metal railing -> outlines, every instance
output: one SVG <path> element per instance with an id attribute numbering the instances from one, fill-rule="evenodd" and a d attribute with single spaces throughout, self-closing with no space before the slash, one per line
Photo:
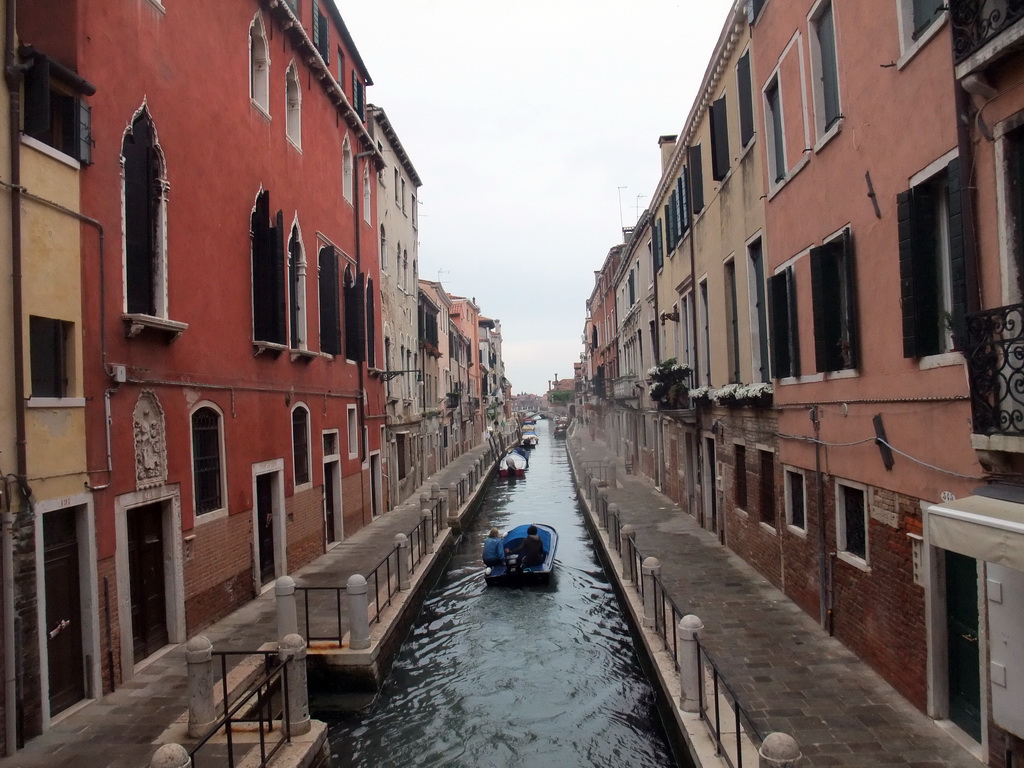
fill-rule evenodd
<path id="1" fill-rule="evenodd" d="M 1015 304 L 966 315 L 966 341 L 964 352 L 967 364 L 974 432 L 978 434 L 1024 435 L 1024 304 Z"/>
<path id="2" fill-rule="evenodd" d="M 722 756 L 732 768 L 744 768 L 742 736 L 745 730 L 757 748 L 763 741 L 763 736 L 740 703 L 735 691 L 726 683 L 716 662 L 703 644 L 697 640 L 698 669 L 700 673 L 699 713 L 716 745 L 716 755 Z M 734 744 L 730 745 L 723 738 L 722 697 L 733 714 Z M 760 761 L 756 752 L 747 764 L 756 766 Z M 712 698 L 713 706 L 711 712 L 707 709 L 709 692 Z M 730 754 L 730 746 L 734 748 L 734 752 Z M 709 675 L 711 688 L 708 692 Z"/>
<path id="3" fill-rule="evenodd" d="M 950 0 L 949 5 L 951 16 L 954 62 L 960 64 L 987 44 L 1024 18 L 1024 0 Z"/>
<path id="4" fill-rule="evenodd" d="M 286 668 L 289 660 L 281 661 L 275 651 L 243 651 L 239 652 L 213 652 L 214 656 L 220 659 L 222 698 L 222 714 L 209 730 L 189 752 L 193 768 L 208 764 L 223 765 L 223 756 L 210 754 L 220 749 L 220 744 L 211 741 L 223 729 L 225 734 L 228 768 L 235 768 L 244 760 L 247 765 L 264 768 L 290 739 L 291 725 Z M 228 656 L 258 656 L 264 657 L 264 669 L 256 679 L 251 681 L 232 701 L 228 685 Z M 250 734 L 254 727 L 258 733 L 259 763 L 254 763 L 248 755 L 252 748 L 240 747 L 245 753 L 236 760 L 235 732 Z M 268 735 L 274 732 L 275 715 L 283 715 L 277 738 L 272 744 L 268 743 Z M 208 763 L 199 761 L 201 751 L 209 758 Z"/>

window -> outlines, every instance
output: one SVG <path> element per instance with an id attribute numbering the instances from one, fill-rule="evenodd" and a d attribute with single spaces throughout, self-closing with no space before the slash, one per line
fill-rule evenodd
<path id="1" fill-rule="evenodd" d="M 90 96 L 93 88 L 80 79 L 60 78 L 65 69 L 42 54 L 32 56 L 30 68 L 25 72 L 24 85 L 24 134 L 86 165 L 92 163 L 91 111 L 89 105 L 78 96 L 78 91 L 85 89 Z"/>
<path id="2" fill-rule="evenodd" d="M 966 310 L 966 264 L 962 215 L 960 162 L 957 157 L 941 173 L 898 195 L 899 254 L 904 357 L 919 357 L 948 351 L 954 347 L 954 333 L 961 334 Z"/>
<path id="3" fill-rule="evenodd" d="M 312 32 L 312 39 L 313 43 L 326 65 L 330 63 L 330 52 L 329 23 L 327 19 L 320 11 L 316 0 L 312 0 L 312 10 L 311 14 Z"/>
<path id="4" fill-rule="evenodd" d="M 727 348 L 729 382 L 737 383 L 741 381 L 740 347 L 739 308 L 738 303 L 735 260 L 730 260 L 724 266 L 724 280 L 726 321 L 728 325 L 726 342 Z"/>
<path id="5" fill-rule="evenodd" d="M 269 49 L 262 17 L 262 13 L 257 13 L 249 29 L 250 75 L 250 96 L 252 103 L 269 115 L 269 80 L 270 64 Z"/>
<path id="6" fill-rule="evenodd" d="M 400 187 L 399 182 L 400 178 L 399 174 L 399 170 L 396 166 L 393 170 L 394 174 L 394 190 L 395 202 L 398 203 L 400 202 Z"/>
<path id="7" fill-rule="evenodd" d="M 162 152 L 158 146 L 155 129 L 146 106 L 134 118 L 123 140 L 122 148 L 124 187 L 125 252 L 125 305 L 127 313 L 166 318 L 166 222 L 167 188 Z"/>
<path id="8" fill-rule="evenodd" d="M 761 522 L 774 528 L 776 527 L 775 508 L 774 452 L 759 449 L 760 476 L 759 481 L 759 512 Z"/>
<path id="9" fill-rule="evenodd" d="M 359 362 L 365 360 L 365 341 L 364 322 L 365 318 L 364 303 L 364 285 L 365 279 L 363 274 L 354 275 L 351 268 L 347 268 L 345 275 L 344 295 L 345 333 L 345 355 L 348 360 Z"/>
<path id="10" fill-rule="evenodd" d="M 337 58 L 336 64 L 337 68 L 337 82 L 343 93 L 344 93 L 344 88 L 345 82 L 344 71 L 345 57 L 342 49 L 339 45 L 336 50 Z"/>
<path id="11" fill-rule="evenodd" d="M 363 207 L 363 218 L 367 223 L 371 223 L 371 199 L 370 176 L 370 169 L 369 162 L 364 162 L 363 166 L 362 185 Z"/>
<path id="12" fill-rule="evenodd" d="M 711 363 L 710 359 L 711 341 L 709 322 L 709 309 L 708 284 L 706 280 L 699 284 L 700 301 L 699 312 L 699 340 L 700 346 L 699 350 L 700 360 L 703 369 L 701 377 L 704 385 L 711 386 Z"/>
<path id="13" fill-rule="evenodd" d="M 341 340 L 338 263 L 337 254 L 333 246 L 325 246 L 320 249 L 318 260 L 320 322 L 320 349 L 323 353 L 337 356 L 341 354 Z"/>
<path id="14" fill-rule="evenodd" d="M 1006 190 L 1004 203 L 1010 215 L 1006 216 L 1006 232 L 1001 234 L 1008 240 L 1009 264 L 1004 282 L 1008 290 L 1007 303 L 1014 303 L 1024 296 L 1024 129 L 1018 125 L 1004 135 L 1005 161 L 1003 175 Z"/>
<path id="15" fill-rule="evenodd" d="M 746 453 L 744 445 L 734 445 L 735 474 L 734 489 L 734 501 L 736 507 L 745 510 L 748 504 L 747 489 L 747 484 Z"/>
<path id="16" fill-rule="evenodd" d="M 292 432 L 294 471 L 294 483 L 296 487 L 310 483 L 310 461 L 309 411 L 302 405 L 297 405 L 292 412 Z"/>
<path id="17" fill-rule="evenodd" d="M 349 458 L 355 458 L 358 454 L 358 439 L 359 433 L 356 406 L 350 404 L 347 408 L 347 441 Z"/>
<path id="18" fill-rule="evenodd" d="M 276 215 L 276 226 L 270 226 L 269 191 L 263 190 L 258 194 L 251 218 L 253 301 L 253 341 L 286 345 L 286 326 L 284 269 L 283 214 L 279 210 Z"/>
<path id="19" fill-rule="evenodd" d="M 31 398 L 65 398 L 69 396 L 69 382 L 72 357 L 72 324 L 56 319 L 34 316 L 30 316 L 30 354 L 31 376 Z"/>
<path id="20" fill-rule="evenodd" d="M 763 254 L 761 238 L 748 243 L 747 250 L 749 264 L 748 273 L 750 304 L 750 313 L 752 348 L 752 382 L 768 382 L 771 377 L 769 361 L 769 343 L 767 319 L 767 305 Z"/>
<path id="21" fill-rule="evenodd" d="M 785 470 L 785 500 L 787 525 L 802 530 L 806 530 L 806 514 L 805 481 L 803 473 L 789 469 Z"/>
<path id="22" fill-rule="evenodd" d="M 847 228 L 836 238 L 810 251 L 816 370 L 824 372 L 856 368 L 858 360 L 858 343 L 854 271 L 850 232 Z"/>
<path id="23" fill-rule="evenodd" d="M 834 18 L 831 0 L 823 0 L 812 14 L 810 21 L 811 31 L 812 67 L 814 91 L 815 116 L 819 141 L 841 117 L 839 97 L 838 72 Z"/>
<path id="24" fill-rule="evenodd" d="M 406 183 L 404 178 L 401 179 L 401 208 L 403 213 L 407 212 L 406 211 Z"/>
<path id="25" fill-rule="evenodd" d="M 652 229 L 652 258 L 654 270 L 656 271 L 661 269 L 664 262 L 662 237 L 663 239 L 662 219 L 656 220 Z M 632 280 L 632 272 L 630 277 Z"/>
<path id="26" fill-rule="evenodd" d="M 701 148 L 700 144 L 688 148 L 689 174 L 689 178 L 691 186 L 691 193 L 692 215 L 694 216 L 703 210 L 704 203 Z"/>
<path id="27" fill-rule="evenodd" d="M 800 376 L 799 346 L 795 276 L 791 266 L 771 277 L 768 281 L 768 300 L 771 341 L 771 372 L 775 379 Z"/>
<path id="28" fill-rule="evenodd" d="M 787 170 L 785 148 L 785 136 L 783 128 L 783 119 L 779 80 L 777 75 L 769 82 L 764 91 L 765 111 L 765 118 L 768 143 L 767 151 L 768 155 L 769 177 L 775 185 L 785 178 Z"/>
<path id="29" fill-rule="evenodd" d="M 286 133 L 288 138 L 297 148 L 301 148 L 301 91 L 296 66 L 293 61 L 286 73 Z"/>
<path id="30" fill-rule="evenodd" d="M 725 178 L 730 168 L 730 161 L 726 96 L 723 94 L 719 99 L 712 103 L 710 110 L 711 145 L 712 163 L 712 176 L 714 180 L 719 181 Z"/>
<path id="31" fill-rule="evenodd" d="M 343 145 L 343 196 L 346 201 L 353 204 L 354 164 L 353 155 L 348 135 L 346 134 Z"/>
<path id="32" fill-rule="evenodd" d="M 840 552 L 849 554 L 863 561 L 867 562 L 867 536 L 868 532 L 866 508 L 866 490 L 861 486 L 856 486 L 837 481 L 836 493 L 837 525 L 837 545 Z"/>
<path id="33" fill-rule="evenodd" d="M 307 345 L 306 326 L 306 264 L 298 224 L 293 225 L 289 243 L 289 261 L 288 265 L 289 291 L 290 346 L 294 349 L 305 349 Z"/>
<path id="34" fill-rule="evenodd" d="M 919 39 L 935 20 L 939 18 L 945 9 L 945 3 L 941 0 L 911 0 L 913 17 L 913 26 L 912 39 L 915 40 Z"/>
<path id="35" fill-rule="evenodd" d="M 748 49 L 740 58 L 736 68 L 740 129 L 740 141 L 742 147 L 746 147 L 754 136 L 754 123 L 751 80 L 750 53 Z"/>
<path id="36" fill-rule="evenodd" d="M 191 416 L 193 473 L 194 504 L 195 514 L 201 515 L 223 508 L 222 448 L 221 433 L 221 415 L 214 407 L 204 406 L 196 409 Z"/>
<path id="37" fill-rule="evenodd" d="M 383 223 L 380 227 L 380 233 L 379 250 L 380 264 L 382 273 L 386 274 L 388 271 L 388 267 L 386 249 L 386 232 Z"/>
<path id="38" fill-rule="evenodd" d="M 366 283 L 366 299 L 365 303 L 366 315 L 366 361 L 368 366 L 372 368 L 376 367 L 375 348 L 375 306 L 376 302 L 373 279 L 367 278 Z"/>
<path id="39" fill-rule="evenodd" d="M 285 2 L 292 11 L 297 18 L 300 18 L 300 11 L 299 7 L 298 0 L 285 0 Z"/>
<path id="40" fill-rule="evenodd" d="M 361 120 L 365 122 L 365 107 L 364 100 L 365 88 L 356 71 L 352 71 L 352 105 Z"/>

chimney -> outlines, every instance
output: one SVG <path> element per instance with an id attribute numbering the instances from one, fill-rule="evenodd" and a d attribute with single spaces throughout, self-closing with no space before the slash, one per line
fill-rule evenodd
<path id="1" fill-rule="evenodd" d="M 662 135 L 658 140 L 661 156 L 661 167 L 663 173 L 666 169 L 674 152 L 677 141 L 677 135 Z"/>

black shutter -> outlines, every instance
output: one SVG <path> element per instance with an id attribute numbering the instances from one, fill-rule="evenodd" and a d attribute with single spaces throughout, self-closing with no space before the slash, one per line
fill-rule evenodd
<path id="1" fill-rule="evenodd" d="M 372 279 L 366 279 L 366 312 L 365 316 L 366 328 L 366 356 L 368 367 L 375 367 L 376 363 L 375 358 L 375 315 L 376 311 L 375 304 L 374 285 Z"/>
<path id="2" fill-rule="evenodd" d="M 713 103 L 710 110 L 711 145 L 712 153 L 712 175 L 714 180 L 720 181 L 727 175 L 730 165 L 726 98 L 724 95 Z"/>
<path id="3" fill-rule="evenodd" d="M 267 340 L 283 345 L 287 344 L 287 294 L 285 282 L 286 278 L 283 213 L 280 209 L 276 214 L 276 225 L 273 229 L 273 255 L 271 281 L 273 304 L 271 308 L 273 320 L 273 327 L 272 338 Z"/>
<path id="4" fill-rule="evenodd" d="M 355 279 L 348 273 L 343 291 L 344 301 L 344 310 L 345 326 L 344 330 L 345 346 L 344 353 L 346 358 L 352 360 L 358 360 L 358 337 L 359 319 L 358 314 L 360 307 L 355 295 Z"/>
<path id="5" fill-rule="evenodd" d="M 816 371 L 823 372 L 839 370 L 848 366 L 844 364 L 842 324 L 842 279 L 839 271 L 843 267 L 845 238 L 838 238 L 819 247 L 811 249 L 810 254 Z M 848 294 L 847 299 L 853 298 Z"/>
<path id="6" fill-rule="evenodd" d="M 951 315 L 954 348 L 963 349 L 966 331 L 965 322 L 968 302 L 967 295 L 967 263 L 963 213 L 964 193 L 961 174 L 960 159 L 956 157 L 947 167 L 949 202 L 950 284 L 952 300 Z"/>
<path id="7" fill-rule="evenodd" d="M 317 10 L 317 15 L 319 19 L 319 37 L 317 43 L 325 64 L 330 64 L 330 47 L 329 24 L 326 17 Z"/>
<path id="8" fill-rule="evenodd" d="M 289 335 L 290 346 L 294 349 L 299 347 L 299 268 L 300 246 L 298 240 L 297 228 L 293 227 L 288 245 L 288 294 L 290 337 Z"/>
<path id="9" fill-rule="evenodd" d="M 752 24 L 756 22 L 763 6 L 766 0 L 752 0 L 751 12 L 751 16 L 750 20 Z"/>
<path id="10" fill-rule="evenodd" d="M 904 357 L 918 357 L 917 344 L 917 321 L 916 288 L 914 277 L 913 240 L 912 191 L 908 190 L 897 195 L 897 211 L 901 306 L 902 324 L 903 350 Z"/>
<path id="11" fill-rule="evenodd" d="M 753 105 L 752 100 L 751 81 L 750 54 L 748 50 L 739 60 L 737 67 L 737 82 L 739 113 L 741 146 L 746 147 L 754 135 Z"/>
<path id="12" fill-rule="evenodd" d="M 788 323 L 789 333 L 787 341 L 790 363 L 790 376 L 799 377 L 801 373 L 799 335 L 799 327 L 797 312 L 797 299 L 794 268 L 790 267 L 785 271 L 788 308 Z"/>
<path id="13" fill-rule="evenodd" d="M 312 11 L 311 14 L 312 40 L 315 47 L 320 51 L 320 25 L 321 15 L 318 8 L 317 0 L 311 0 Z"/>
<path id="14" fill-rule="evenodd" d="M 672 205 L 671 201 L 665 205 L 663 210 L 664 214 L 664 223 L 665 221 L 664 234 L 666 252 L 670 252 L 674 247 L 674 231 L 673 222 Z"/>
<path id="15" fill-rule="evenodd" d="M 682 166 L 680 177 L 676 181 L 677 191 L 680 203 L 680 229 L 681 237 L 689 228 L 689 210 L 687 196 L 687 177 L 688 171 L 686 166 Z"/>
<path id="16" fill-rule="evenodd" d="M 253 325 L 254 341 L 268 341 L 271 336 L 271 281 L 272 243 L 270 236 L 272 230 L 269 226 L 269 192 L 263 191 L 258 195 L 251 219 L 252 261 L 252 283 Z"/>
<path id="17" fill-rule="evenodd" d="M 769 311 L 770 335 L 770 356 L 772 373 L 775 378 L 783 378 L 789 375 L 788 356 L 784 345 L 788 327 L 788 314 L 785 302 L 785 276 L 783 272 L 767 278 L 767 291 Z"/>
<path id="18" fill-rule="evenodd" d="M 51 144 L 49 134 L 51 126 L 51 120 L 49 60 L 43 56 L 38 56 L 33 59 L 32 66 L 25 72 L 25 106 L 24 129 L 25 134 Z"/>
<path id="19" fill-rule="evenodd" d="M 691 195 L 692 215 L 695 216 L 703 209 L 704 203 L 701 150 L 700 144 L 688 148 L 689 170 L 689 176 L 691 187 Z"/>
<path id="20" fill-rule="evenodd" d="M 319 274 L 321 351 L 335 356 L 341 354 L 338 264 L 337 255 L 332 245 L 321 249 L 319 256 Z"/>
<path id="21" fill-rule="evenodd" d="M 655 271 L 659 270 L 663 265 L 664 258 L 663 249 L 663 229 L 661 220 L 656 220 L 653 230 L 653 242 L 654 264 Z"/>
<path id="22" fill-rule="evenodd" d="M 90 165 L 92 161 L 91 114 L 91 107 L 81 99 L 75 99 L 75 126 L 76 130 L 75 137 L 75 145 L 77 149 L 77 158 L 82 165 Z"/>
<path id="23" fill-rule="evenodd" d="M 937 251 L 934 189 L 929 182 L 897 195 L 897 209 L 899 241 L 902 317 L 904 357 L 915 357 L 936 354 L 940 351 L 940 337 L 938 293 Z"/>
<path id="24" fill-rule="evenodd" d="M 859 324 L 857 291 L 851 233 L 849 229 L 845 229 L 837 242 L 837 247 L 841 249 L 841 265 L 844 272 L 846 297 L 846 327 L 845 350 L 846 359 L 843 367 L 850 368 L 857 368 L 859 361 Z"/>
<path id="25" fill-rule="evenodd" d="M 366 359 L 365 350 L 366 337 L 365 308 L 365 276 L 362 272 L 358 274 L 353 291 L 354 305 L 353 315 L 355 320 L 354 349 L 349 351 L 349 358 L 361 363 Z"/>
<path id="26" fill-rule="evenodd" d="M 145 117 L 135 121 L 123 145 L 125 184 L 125 220 L 127 312 L 134 314 L 155 315 L 154 272 L 156 206 L 155 151 L 151 145 L 151 133 Z"/>

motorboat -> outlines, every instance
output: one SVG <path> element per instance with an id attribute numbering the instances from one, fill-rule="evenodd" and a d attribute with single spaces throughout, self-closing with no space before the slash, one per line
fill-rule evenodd
<path id="1" fill-rule="evenodd" d="M 518 446 L 507 453 L 500 461 L 498 467 L 498 475 L 501 477 L 510 477 L 523 476 L 529 467 L 529 456 L 526 450 L 522 447 Z"/>
<path id="2" fill-rule="evenodd" d="M 525 428 L 520 441 L 522 446 L 528 448 L 532 448 L 536 446 L 538 442 L 538 436 L 531 426 L 530 428 Z"/>
<path id="3" fill-rule="evenodd" d="M 515 550 L 528 535 L 527 531 L 531 526 L 535 526 L 544 546 L 544 560 L 540 565 L 525 566 L 521 565 L 519 555 L 509 554 L 503 564 L 486 568 L 484 572 L 487 585 L 504 586 L 513 586 L 548 583 L 554 567 L 558 536 L 554 527 L 537 523 L 516 526 L 504 536 L 504 549 Z"/>
<path id="4" fill-rule="evenodd" d="M 553 436 L 556 438 L 564 438 L 567 436 L 568 424 L 568 420 L 564 418 L 559 418 L 556 422 Z"/>

